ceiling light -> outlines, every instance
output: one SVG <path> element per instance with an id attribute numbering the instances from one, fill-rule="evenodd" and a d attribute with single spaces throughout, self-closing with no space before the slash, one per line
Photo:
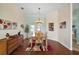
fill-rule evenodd
<path id="1" fill-rule="evenodd" d="M 38 8 L 39 12 L 38 14 L 39 14 L 38 20 L 37 18 L 35 22 L 35 23 L 40 24 L 38 23 L 43 23 L 43 22 L 40 17 L 40 9 L 42 8 Z"/>

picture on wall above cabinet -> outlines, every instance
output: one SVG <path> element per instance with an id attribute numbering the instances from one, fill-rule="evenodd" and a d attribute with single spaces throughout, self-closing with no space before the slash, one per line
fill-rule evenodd
<path id="1" fill-rule="evenodd" d="M 24 25 L 22 23 L 21 26 L 22 30 L 24 27 Z"/>
<path id="2" fill-rule="evenodd" d="M 48 27 L 49 25 L 49 31 L 54 31 L 54 23 L 49 23 Z"/>
<path id="3" fill-rule="evenodd" d="M 13 22 L 9 20 L 0 19 L 0 30 L 8 30 L 17 29 L 17 22 Z"/>
<path id="4" fill-rule="evenodd" d="M 11 29 L 12 29 L 12 26 L 11 21 L 7 20 L 5 20 L 3 25 L 3 29 L 8 29 L 6 30 Z"/>
<path id="5" fill-rule="evenodd" d="M 14 22 L 12 24 L 12 29 L 17 29 L 17 24 L 18 23 Z"/>
<path id="6" fill-rule="evenodd" d="M 0 30 L 4 29 L 3 28 L 3 24 L 0 24 Z"/>
<path id="7" fill-rule="evenodd" d="M 59 24 L 61 29 L 66 28 L 66 21 L 64 21 Z"/>
<path id="8" fill-rule="evenodd" d="M 0 19 L 0 24 L 4 23 L 3 22 L 3 19 Z"/>
<path id="9" fill-rule="evenodd" d="M 4 20 L 2 19 L 0 19 L 0 30 L 4 29 L 3 28 L 3 24 Z"/>

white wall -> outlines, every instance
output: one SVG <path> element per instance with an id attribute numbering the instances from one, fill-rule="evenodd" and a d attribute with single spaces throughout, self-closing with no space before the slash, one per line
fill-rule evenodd
<path id="1" fill-rule="evenodd" d="M 47 38 L 53 40 L 58 41 L 58 19 L 57 15 L 58 15 L 57 11 L 55 11 L 53 12 L 47 16 Z M 49 31 L 48 23 L 49 24 L 50 23 L 54 23 L 54 31 Z"/>
<path id="2" fill-rule="evenodd" d="M 22 28 L 19 26 L 22 24 L 24 24 L 24 19 L 23 15 L 18 11 L 20 10 L 16 8 L 18 7 L 14 4 L 0 4 L 0 17 L 1 19 L 10 20 L 14 22 L 17 22 L 18 24 L 18 28 L 15 30 L 0 30 L 0 39 L 5 38 L 5 36 L 7 32 L 11 35 L 17 34 L 17 32 L 22 31 L 23 32 Z"/>
<path id="3" fill-rule="evenodd" d="M 71 43 L 72 45 L 71 38 L 71 27 L 70 23 L 71 25 L 70 12 L 70 8 L 69 4 L 67 5 L 63 8 L 59 9 L 61 10 L 54 11 L 47 16 L 47 33 L 48 37 L 46 38 L 57 41 L 69 49 L 72 49 Z M 52 22 L 54 23 L 54 31 L 49 31 L 48 28 L 48 23 L 49 23 Z M 66 21 L 66 28 L 64 29 L 60 29 L 59 26 L 60 22 L 64 22 L 62 21 Z"/>
<path id="4" fill-rule="evenodd" d="M 66 47 L 70 49 L 71 49 L 72 46 L 71 45 L 72 41 L 71 43 L 71 15 L 70 17 L 71 13 L 70 14 L 71 10 L 70 12 L 70 6 L 68 4 L 67 6 L 58 11 L 58 21 L 59 23 L 65 21 L 66 21 L 66 28 L 65 29 L 61 29 L 59 28 L 58 38 L 59 42 L 65 46 Z"/>

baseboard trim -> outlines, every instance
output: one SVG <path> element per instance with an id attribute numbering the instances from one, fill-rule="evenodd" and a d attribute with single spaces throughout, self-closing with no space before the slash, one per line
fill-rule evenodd
<path id="1" fill-rule="evenodd" d="M 62 42 L 58 41 L 60 44 L 67 48 L 67 49 L 72 51 L 72 48 L 70 48 L 64 44 Z"/>

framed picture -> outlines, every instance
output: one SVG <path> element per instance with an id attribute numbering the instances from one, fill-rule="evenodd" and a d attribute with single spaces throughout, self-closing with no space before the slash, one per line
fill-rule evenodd
<path id="1" fill-rule="evenodd" d="M 22 23 L 21 26 L 22 30 L 24 27 L 24 25 Z"/>
<path id="2" fill-rule="evenodd" d="M 0 30 L 3 30 L 3 24 L 0 24 Z"/>
<path id="3" fill-rule="evenodd" d="M 17 29 L 17 24 L 18 23 L 14 22 L 12 24 L 12 29 Z"/>
<path id="4" fill-rule="evenodd" d="M 12 22 L 8 20 L 5 20 L 3 25 L 3 29 L 10 30 L 8 29 L 12 29 Z"/>
<path id="5" fill-rule="evenodd" d="M 49 31 L 54 31 L 54 23 L 49 23 Z"/>
<path id="6" fill-rule="evenodd" d="M 4 23 L 3 22 L 3 19 L 0 19 L 0 24 Z"/>
<path id="7" fill-rule="evenodd" d="M 60 27 L 61 29 L 66 28 L 66 21 L 64 21 L 60 23 Z"/>
<path id="8" fill-rule="evenodd" d="M 0 19 L 0 30 L 8 30 L 17 29 L 17 22 L 13 22 L 9 20 Z M 20 26 L 23 28 L 23 25 Z"/>
<path id="9" fill-rule="evenodd" d="M 4 20 L 2 19 L 0 19 L 0 30 L 3 30 L 3 26 Z"/>

